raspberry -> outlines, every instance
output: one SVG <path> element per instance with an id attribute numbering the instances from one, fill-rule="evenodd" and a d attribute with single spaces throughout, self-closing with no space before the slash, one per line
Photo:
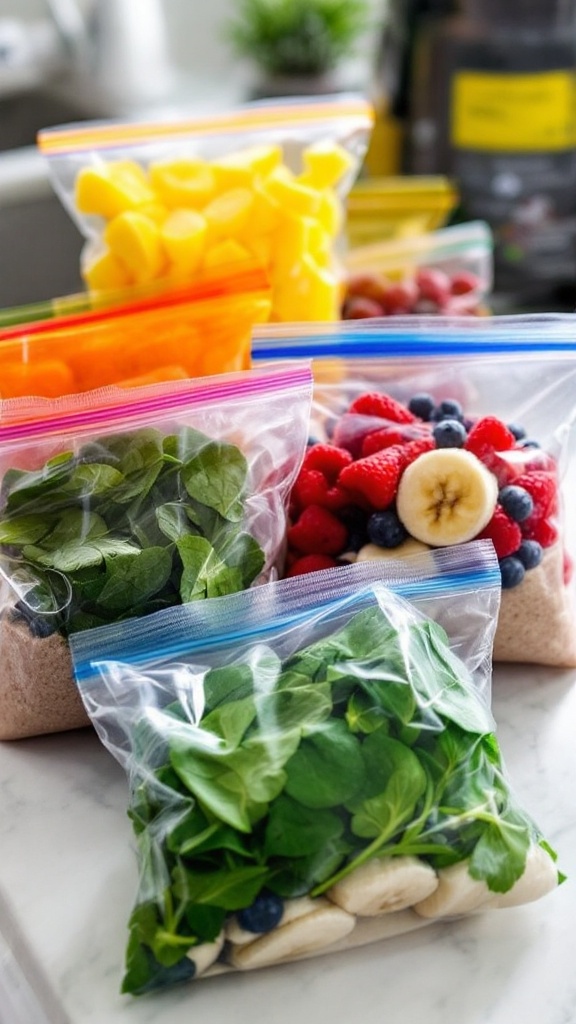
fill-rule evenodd
<path id="1" fill-rule="evenodd" d="M 361 457 L 366 457 L 395 444 L 404 444 L 414 440 L 430 437 L 430 429 L 422 424 L 400 426 L 386 426 L 367 435 L 362 442 Z"/>
<path id="2" fill-rule="evenodd" d="M 522 542 L 522 532 L 519 525 L 508 517 L 501 506 L 497 505 L 492 518 L 485 528 L 478 535 L 478 539 L 491 539 L 498 558 L 502 559 L 516 552 Z"/>
<path id="3" fill-rule="evenodd" d="M 514 435 L 502 421 L 492 416 L 487 416 L 479 419 L 474 423 L 469 432 L 464 447 L 475 455 L 490 468 L 491 461 L 495 453 L 512 449 L 516 443 Z"/>
<path id="4" fill-rule="evenodd" d="M 432 450 L 436 447 L 433 437 L 429 434 L 418 439 L 411 441 L 403 446 L 404 465 L 403 470 L 420 455 Z"/>
<path id="5" fill-rule="evenodd" d="M 385 427 L 382 418 L 373 416 L 365 416 L 355 413 L 344 413 L 336 423 L 332 439 L 335 446 L 345 449 L 355 458 L 360 458 L 363 440 L 367 435 Z"/>
<path id="6" fill-rule="evenodd" d="M 541 519 L 557 511 L 557 482 L 554 476 L 546 472 L 540 471 L 535 471 L 523 474 L 515 479 L 515 485 L 523 488 L 533 498 L 534 509 L 530 519 Z"/>
<path id="7" fill-rule="evenodd" d="M 286 574 L 287 578 L 325 569 L 337 567 L 338 563 L 335 559 L 327 555 L 317 554 L 307 554 L 295 560 Z"/>
<path id="8" fill-rule="evenodd" d="M 408 445 L 395 445 L 380 451 L 368 457 L 359 459 L 343 469 L 337 482 L 353 495 L 367 500 L 372 508 L 379 510 L 386 508 L 393 500 L 396 494 L 401 474 L 406 464 L 404 450 Z"/>
<path id="9" fill-rule="evenodd" d="M 291 499 L 296 509 L 303 509 L 310 505 L 319 505 L 334 511 L 344 507 L 350 502 L 350 496 L 341 488 L 337 485 L 331 486 L 322 472 L 315 469 L 308 469 L 304 466 L 300 471 L 292 489 Z"/>
<path id="10" fill-rule="evenodd" d="M 335 445 L 318 443 L 309 448 L 304 458 L 303 467 L 308 470 L 319 470 L 330 483 L 335 481 L 341 469 L 352 461 L 352 457 L 349 451 Z"/>
<path id="11" fill-rule="evenodd" d="M 310 505 L 304 509 L 296 523 L 288 531 L 288 544 L 304 554 L 312 554 L 331 555 L 338 554 L 345 549 L 348 538 L 348 532 L 345 526 L 327 509 L 318 505 Z"/>
<path id="12" fill-rule="evenodd" d="M 390 420 L 397 423 L 411 423 L 415 421 L 414 415 L 403 405 L 387 394 L 376 392 L 362 394 L 356 398 L 349 408 L 350 413 L 359 413 L 369 416 L 376 416 Z"/>
<path id="13" fill-rule="evenodd" d="M 551 547 L 558 540 L 559 534 L 557 527 L 550 519 L 535 519 L 532 517 L 521 524 L 521 530 L 523 537 L 538 541 L 543 548 Z"/>

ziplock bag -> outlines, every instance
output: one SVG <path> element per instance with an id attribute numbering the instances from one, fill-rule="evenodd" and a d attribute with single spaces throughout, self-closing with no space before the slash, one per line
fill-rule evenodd
<path id="1" fill-rule="evenodd" d="M 425 232 L 434 230 L 444 225 L 458 202 L 458 192 L 455 183 L 442 176 L 388 176 L 361 178 L 351 189 L 347 202 L 346 237 L 350 248 L 369 244 L 415 237 Z"/>
<path id="2" fill-rule="evenodd" d="M 251 331 L 255 324 L 269 319 L 270 293 L 267 277 L 260 267 L 229 267 L 180 291 L 145 297 L 117 306 L 62 316 L 51 320 L 0 331 L 0 395 L 3 399 L 31 395 L 53 398 L 115 384 L 127 387 L 247 369 L 250 364 Z"/>
<path id="3" fill-rule="evenodd" d="M 428 921 L 538 899 L 560 882 L 553 853 L 514 797 L 503 766 L 489 708 L 490 650 L 499 593 L 498 566 L 490 545 L 475 544 L 440 552 L 428 562 L 359 564 L 266 585 L 255 591 L 158 613 L 146 619 L 76 634 L 71 642 L 77 685 L 99 736 L 128 773 L 131 817 L 137 843 L 141 882 L 131 919 L 123 991 L 138 994 L 178 981 L 229 970 L 248 970 L 359 945 L 417 928 Z"/>
<path id="4" fill-rule="evenodd" d="M 576 665 L 576 627 L 572 562 L 574 545 L 564 507 L 574 491 L 570 461 L 576 400 L 576 317 L 544 316 L 454 319 L 413 317 L 350 322 L 335 326 L 260 327 L 253 342 L 253 359 L 312 357 L 315 382 L 311 433 L 317 441 L 331 442 L 308 451 L 292 497 L 293 524 L 289 532 L 290 572 L 333 564 L 338 558 L 378 558 L 485 537 L 492 539 L 499 557 L 504 588 L 494 649 L 495 659 L 572 667 Z"/>
<path id="5" fill-rule="evenodd" d="M 493 285 L 493 241 L 490 229 L 484 221 L 474 221 L 407 238 L 376 243 L 351 249 L 346 256 L 347 279 L 342 313 L 345 319 L 404 314 L 479 315 L 487 312 L 484 302 Z"/>
<path id="6" fill-rule="evenodd" d="M 302 459 L 306 438 L 311 392 L 311 374 L 306 364 L 257 368 L 237 374 L 124 390 L 112 388 L 54 401 L 4 402 L 0 438 L 0 739 L 9 739 L 86 725 L 87 720 L 72 680 L 68 639 L 75 631 L 140 615 L 182 602 L 197 601 L 265 582 L 282 571 L 288 494 Z"/>
<path id="7" fill-rule="evenodd" d="M 82 258 L 82 273 L 89 289 L 116 288 L 158 280 L 186 283 L 204 268 L 257 258 L 270 275 L 273 299 L 271 320 L 322 320 L 338 318 L 340 281 L 333 250 L 343 222 L 343 203 L 366 149 L 373 118 L 371 106 L 362 98 L 338 96 L 246 105 L 231 112 L 176 122 L 118 124 L 113 122 L 45 129 L 38 136 L 39 149 L 46 155 L 55 189 L 88 241 Z"/>

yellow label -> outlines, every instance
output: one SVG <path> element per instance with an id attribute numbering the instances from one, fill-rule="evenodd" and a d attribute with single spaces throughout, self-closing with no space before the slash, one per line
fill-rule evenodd
<path id="1" fill-rule="evenodd" d="M 566 71 L 558 71 L 529 74 L 500 75 L 475 71 L 462 71 L 455 76 L 453 83 L 451 137 L 452 144 L 457 147 L 484 151 L 531 152 L 559 151 L 573 147 L 576 143 L 576 74 Z"/>

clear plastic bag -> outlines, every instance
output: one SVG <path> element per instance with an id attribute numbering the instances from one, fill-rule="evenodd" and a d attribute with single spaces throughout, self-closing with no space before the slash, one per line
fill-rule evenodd
<path id="1" fill-rule="evenodd" d="M 283 566 L 288 494 L 302 460 L 307 431 L 312 377 L 306 364 L 257 368 L 236 374 L 125 390 L 112 388 L 55 401 L 4 402 L 0 438 L 0 739 L 10 739 L 85 725 L 87 720 L 72 681 L 68 637 L 75 631 L 189 601 L 198 601 L 275 579 Z"/>
<path id="2" fill-rule="evenodd" d="M 488 312 L 486 302 L 493 284 L 493 239 L 488 225 L 481 221 L 473 221 L 406 238 L 357 247 L 348 252 L 346 258 L 347 275 L 343 312 L 344 319 L 356 319 L 370 316 L 403 315 L 412 313 L 460 316 L 469 315 L 484 315 Z"/>
<path id="3" fill-rule="evenodd" d="M 454 182 L 444 176 L 396 176 L 362 178 L 351 189 L 347 204 L 346 236 L 350 248 L 389 241 L 397 241 L 416 237 L 425 232 L 431 232 L 445 224 L 458 203 L 458 191 Z"/>
<path id="4" fill-rule="evenodd" d="M 331 327 L 265 327 L 256 331 L 252 358 L 313 358 L 315 385 L 312 434 L 317 441 L 330 441 L 332 462 L 312 449 L 307 454 L 293 497 L 293 525 L 290 532 L 292 571 L 308 568 L 310 555 L 329 564 L 342 557 L 386 557 L 426 546 L 435 547 L 486 536 L 494 542 L 502 570 L 503 594 L 494 649 L 495 659 L 572 667 L 576 664 L 576 621 L 573 572 L 574 542 L 570 509 L 574 491 L 571 463 L 576 405 L 576 341 L 574 316 L 475 318 L 407 318 L 351 322 Z M 316 533 L 325 532 L 321 549 L 308 536 L 311 522 Z M 474 485 L 466 502 L 460 488 Z M 437 435 L 440 420 L 450 422 Z M 466 519 L 453 529 L 450 520 Z"/>
<path id="5" fill-rule="evenodd" d="M 271 320 L 337 320 L 341 277 L 335 260 L 334 243 L 342 228 L 344 199 L 355 177 L 367 146 L 373 115 L 370 105 L 362 98 L 339 96 L 249 104 L 232 112 L 187 121 L 119 124 L 112 122 L 43 130 L 37 141 L 47 159 L 56 191 L 87 239 L 81 270 L 89 290 L 142 285 L 153 280 L 185 285 L 206 268 L 257 258 L 270 276 L 273 302 Z"/>
<path id="6" fill-rule="evenodd" d="M 181 981 L 231 970 L 248 970 L 348 948 L 418 928 L 428 921 L 528 902 L 554 889 L 560 880 L 553 852 L 514 796 L 503 765 L 489 707 L 490 653 L 499 595 L 498 567 L 491 545 L 477 543 L 398 563 L 364 563 L 266 585 L 251 592 L 169 610 L 125 624 L 74 634 L 71 644 L 78 689 L 101 740 L 127 771 L 130 789 L 130 815 L 137 841 L 140 883 L 131 919 L 123 991 L 138 994 Z"/>
<path id="7" fill-rule="evenodd" d="M 242 268 L 236 265 L 197 281 L 184 291 L 150 295 L 108 307 L 63 315 L 51 320 L 0 330 L 0 397 L 7 399 L 30 395 L 52 398 L 112 385 L 129 387 L 249 369 L 251 335 L 254 324 L 268 320 L 271 306 L 270 288 L 266 274 L 257 266 Z"/>

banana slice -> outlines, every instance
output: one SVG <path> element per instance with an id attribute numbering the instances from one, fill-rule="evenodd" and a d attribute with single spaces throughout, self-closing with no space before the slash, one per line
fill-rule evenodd
<path id="1" fill-rule="evenodd" d="M 374 916 L 402 910 L 427 898 L 438 887 L 438 878 L 436 872 L 428 864 L 412 856 L 385 859 L 374 859 L 362 865 L 348 876 L 330 888 L 326 894 L 330 900 L 350 913 L 365 916 Z"/>
<path id="2" fill-rule="evenodd" d="M 438 871 L 438 885 L 434 892 L 423 900 L 414 904 L 412 908 L 421 917 L 433 919 L 460 915 L 470 913 L 489 904 L 494 896 L 484 881 L 472 879 L 468 871 L 468 861 L 462 861 Z"/>
<path id="3" fill-rule="evenodd" d="M 497 501 L 498 487 L 496 477 L 470 452 L 464 449 L 444 448 L 424 453 L 406 468 L 400 481 L 397 497 L 397 514 L 408 532 L 419 541 L 435 546 L 444 546 L 466 542 L 474 538 L 487 524 L 493 515 Z"/>
<path id="4" fill-rule="evenodd" d="M 204 943 L 192 948 L 188 951 L 187 956 L 194 964 L 196 969 L 195 977 L 199 976 L 215 963 L 223 947 L 225 937 L 223 930 L 214 942 Z"/>
<path id="5" fill-rule="evenodd" d="M 319 951 L 330 946 L 350 933 L 356 925 L 355 917 L 334 905 L 327 899 L 320 897 L 310 902 L 308 906 L 295 908 L 295 917 L 291 916 L 289 909 L 290 903 L 299 901 L 287 901 L 288 919 L 269 932 L 251 942 L 232 946 L 230 954 L 230 963 L 235 967 L 242 970 L 253 969 L 299 958 L 314 951 Z"/>
<path id="6" fill-rule="evenodd" d="M 512 907 L 535 901 L 546 895 L 558 886 L 558 871 L 553 860 L 543 847 L 535 844 L 528 852 L 526 860 L 525 870 L 518 880 L 508 892 L 500 894 L 493 894 L 493 898 L 490 903 L 490 907 L 501 908 Z"/>
<path id="7" fill-rule="evenodd" d="M 409 538 L 395 548 L 384 548 L 372 543 L 365 544 L 358 552 L 356 556 L 356 561 L 365 561 L 377 559 L 401 559 L 408 556 L 420 554 L 430 551 L 429 545 L 412 538 Z"/>

